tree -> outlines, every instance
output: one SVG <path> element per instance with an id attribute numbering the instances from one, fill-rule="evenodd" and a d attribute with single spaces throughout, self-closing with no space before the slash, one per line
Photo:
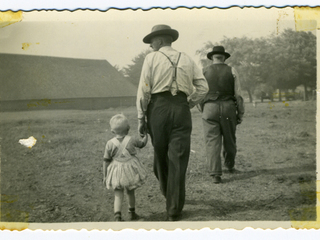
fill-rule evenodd
<path id="1" fill-rule="evenodd" d="M 138 86 L 140 78 L 142 68 L 144 60 L 147 54 L 148 54 L 153 50 L 148 49 L 143 51 L 142 52 L 132 59 L 132 64 L 127 65 L 127 67 L 124 67 L 122 71 L 123 71 L 124 75 L 129 78 L 130 81 L 137 86 Z"/>
<path id="2" fill-rule="evenodd" d="M 296 32 L 290 29 L 287 29 L 278 36 L 270 36 L 269 41 L 268 52 L 262 53 L 267 56 L 264 62 L 265 67 L 260 70 L 265 83 L 279 90 L 279 99 L 281 102 L 281 92 L 286 92 L 290 89 L 293 90 L 298 86 L 302 84 L 305 86 L 305 94 L 307 87 L 315 87 L 316 79 L 316 37 L 310 32 Z"/>
<path id="3" fill-rule="evenodd" d="M 119 64 L 118 66 L 117 64 L 113 66 L 116 70 L 124 76 L 124 73 L 123 69 L 120 69 Z"/>
<path id="4" fill-rule="evenodd" d="M 293 89 L 302 84 L 305 90 L 304 93 L 304 99 L 307 100 L 307 87 L 316 88 L 316 36 L 310 32 L 297 32 L 290 29 L 286 29 L 279 37 L 274 39 L 274 40 L 279 52 L 280 52 L 278 60 L 282 67 L 282 74 L 281 74 L 283 82 L 280 81 L 278 84 L 279 88 L 289 87 L 289 89 Z"/>

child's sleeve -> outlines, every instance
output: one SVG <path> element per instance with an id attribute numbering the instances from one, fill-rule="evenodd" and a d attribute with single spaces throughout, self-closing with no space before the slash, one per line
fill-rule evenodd
<path id="1" fill-rule="evenodd" d="M 112 143 L 109 141 L 108 141 L 105 148 L 104 155 L 103 157 L 104 161 L 111 162 L 112 160 Z"/>

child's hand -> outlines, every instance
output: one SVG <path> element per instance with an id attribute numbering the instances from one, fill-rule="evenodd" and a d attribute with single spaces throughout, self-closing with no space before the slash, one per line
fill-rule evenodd
<path id="1" fill-rule="evenodd" d="M 142 138 L 142 140 L 144 143 L 144 145 L 146 145 L 148 141 L 148 135 L 146 132 L 145 134 Z"/>

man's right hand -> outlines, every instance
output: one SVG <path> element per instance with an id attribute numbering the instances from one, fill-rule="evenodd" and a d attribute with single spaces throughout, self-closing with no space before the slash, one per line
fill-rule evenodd
<path id="1" fill-rule="evenodd" d="M 106 177 L 103 177 L 103 185 L 106 186 Z"/>
<path id="2" fill-rule="evenodd" d="M 237 117 L 237 124 L 241 124 L 243 120 L 243 115 L 242 114 L 238 114 Z"/>
<path id="3" fill-rule="evenodd" d="M 138 130 L 141 137 L 144 137 L 147 131 L 145 130 L 147 129 L 146 125 L 145 118 L 140 118 L 142 119 L 138 119 Z"/>

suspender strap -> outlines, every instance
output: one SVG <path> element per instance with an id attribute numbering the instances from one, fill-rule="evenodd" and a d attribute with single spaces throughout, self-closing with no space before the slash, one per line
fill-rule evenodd
<path id="1" fill-rule="evenodd" d="M 177 74 L 177 68 L 180 58 L 181 54 L 179 51 L 179 54 L 178 59 L 176 64 L 173 64 L 172 62 L 172 64 L 174 68 L 174 82 L 176 80 Z"/>
<path id="2" fill-rule="evenodd" d="M 178 59 L 176 63 L 172 62 L 170 58 L 164 53 L 160 51 L 158 52 L 161 52 L 164 56 L 168 57 L 167 58 L 170 62 L 174 69 L 174 73 L 172 77 L 172 81 L 170 85 L 170 89 L 171 89 L 173 82 L 176 81 L 177 89 L 178 91 L 178 85 L 176 80 L 177 78 L 177 67 L 180 59 L 181 53 L 180 51 L 179 54 Z"/>
<path id="3" fill-rule="evenodd" d="M 126 147 L 131 137 L 129 136 L 125 136 L 125 137 L 121 143 L 120 143 L 118 139 L 114 138 L 113 137 L 112 141 L 118 148 L 118 150 L 115 156 L 116 158 L 120 156 L 125 153 Z"/>

